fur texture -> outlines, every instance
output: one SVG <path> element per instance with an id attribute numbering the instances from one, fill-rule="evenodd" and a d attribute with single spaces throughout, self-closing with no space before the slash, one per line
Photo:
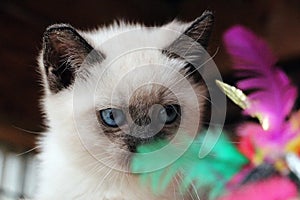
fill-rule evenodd
<path id="1" fill-rule="evenodd" d="M 39 157 L 41 161 L 40 169 L 39 186 L 35 200 L 66 199 L 105 199 L 114 200 L 167 199 L 192 198 L 193 193 L 183 194 L 176 190 L 176 182 L 170 185 L 166 192 L 159 196 L 152 193 L 150 189 L 140 185 L 137 175 L 129 172 L 130 159 L 133 152 L 129 150 L 128 139 L 132 142 L 132 138 L 125 138 L 129 135 L 135 137 L 141 127 L 135 125 L 134 120 L 145 117 L 155 105 L 177 104 L 181 105 L 181 116 L 178 122 L 171 125 L 160 127 L 159 133 L 170 140 L 178 129 L 182 129 L 188 134 L 193 131 L 191 127 L 196 127 L 198 132 L 200 125 L 200 119 L 203 112 L 203 103 L 206 93 L 204 85 L 192 78 L 184 78 L 192 76 L 185 60 L 168 56 L 165 52 L 187 29 L 192 30 L 193 36 L 200 44 L 203 39 L 206 45 L 212 22 L 212 13 L 206 12 L 199 21 L 199 30 L 194 30 L 197 25 L 196 21 L 192 23 L 182 23 L 175 21 L 161 27 L 147 27 L 120 22 L 110 26 L 87 32 L 78 31 L 67 25 L 55 25 L 48 28 L 44 37 L 44 46 L 39 59 L 39 63 L 44 83 L 45 93 L 42 103 L 46 118 L 48 129 L 40 138 L 39 143 L 41 150 Z M 99 110 L 121 107 L 128 118 L 126 125 L 115 128 L 105 126 L 99 118 Z M 91 56 L 98 59 L 89 59 L 90 51 L 97 52 Z M 191 54 L 192 58 L 198 57 Z"/>

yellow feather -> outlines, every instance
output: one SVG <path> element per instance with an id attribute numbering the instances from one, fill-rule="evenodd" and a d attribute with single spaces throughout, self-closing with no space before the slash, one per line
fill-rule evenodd
<path id="1" fill-rule="evenodd" d="M 216 83 L 220 89 L 224 92 L 226 96 L 232 100 L 233 102 L 244 110 L 248 108 L 249 108 L 250 104 L 249 106 L 250 102 L 248 100 L 247 96 L 241 91 L 243 90 L 238 89 L 235 87 L 218 80 L 216 80 Z"/>

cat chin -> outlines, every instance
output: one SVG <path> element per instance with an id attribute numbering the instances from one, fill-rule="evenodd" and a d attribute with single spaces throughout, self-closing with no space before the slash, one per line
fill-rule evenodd
<path id="1" fill-rule="evenodd" d="M 143 187 L 138 176 L 130 173 L 119 171 L 98 163 L 97 169 L 93 169 L 86 166 L 87 164 L 82 161 L 75 164 L 71 158 L 65 157 L 70 155 L 68 152 L 63 152 L 62 149 L 55 144 L 47 144 L 43 152 L 39 155 L 41 160 L 42 160 L 41 165 L 40 181 L 38 193 L 35 198 L 35 200 L 65 200 L 67 199 L 112 200 L 116 199 L 121 200 L 136 200 L 145 199 L 150 200 L 173 199 L 179 199 L 183 197 L 179 194 L 174 197 L 174 188 L 172 188 L 174 184 L 170 184 L 170 188 L 165 191 L 163 195 L 155 195 L 148 186 Z"/>
<path id="2" fill-rule="evenodd" d="M 39 159 L 41 160 L 40 169 L 39 185 L 38 192 L 34 199 L 37 200 L 63 200 L 70 199 L 109 200 L 139 200 L 143 199 L 152 200 L 160 200 L 183 199 L 182 194 L 174 193 L 178 189 L 172 188 L 178 184 L 175 182 L 170 184 L 169 188 L 166 189 L 162 195 L 155 195 L 148 186 L 142 184 L 140 178 L 135 174 L 124 171 L 117 170 L 105 165 L 101 162 L 88 154 L 85 154 L 85 157 L 74 155 L 74 149 L 57 141 L 57 137 L 53 137 L 54 133 L 47 132 L 41 140 L 42 146 L 42 151 L 39 155 Z M 122 167 L 122 163 L 114 163 L 120 170 Z M 133 153 L 127 152 L 128 158 Z M 188 197 L 184 197 L 184 199 L 192 199 Z"/>

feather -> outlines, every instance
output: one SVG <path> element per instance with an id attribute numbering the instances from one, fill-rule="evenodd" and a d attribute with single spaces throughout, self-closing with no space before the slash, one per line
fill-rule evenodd
<path id="1" fill-rule="evenodd" d="M 277 60 L 268 46 L 266 42 L 242 26 L 235 26 L 227 31 L 224 35 L 224 41 L 225 47 L 233 62 L 233 69 L 237 71 L 237 76 L 242 78 L 237 84 L 238 88 L 244 91 L 257 90 L 247 96 L 252 103 L 250 107 L 246 109 L 246 113 L 252 116 L 260 116 L 266 130 L 281 130 L 281 126 L 288 114 L 290 113 L 296 99 L 297 93 L 296 87 L 292 86 L 287 76 L 275 66 Z"/>
<path id="2" fill-rule="evenodd" d="M 249 108 L 250 105 L 249 104 L 248 97 L 240 90 L 221 81 L 217 80 L 216 79 L 216 83 L 219 88 L 225 93 L 227 97 L 231 99 L 234 103 L 240 107 L 245 110 L 245 109 Z"/>
<path id="3" fill-rule="evenodd" d="M 209 199 L 214 199 L 223 192 L 227 183 L 248 161 L 237 149 L 227 137 L 223 133 L 220 137 L 210 153 L 205 158 L 199 158 L 199 153 L 201 145 L 204 139 L 204 134 L 200 134 L 198 138 L 196 138 L 186 151 L 175 161 L 167 167 L 153 172 L 139 174 L 142 184 L 150 186 L 152 190 L 155 194 L 161 194 L 178 174 L 183 178 L 179 186 L 178 190 L 184 193 L 193 185 L 194 189 L 199 189 L 202 187 L 211 187 L 212 189 L 209 195 Z M 164 155 L 160 155 L 160 159 L 155 160 L 145 159 L 141 160 L 138 156 L 133 157 L 131 165 L 132 172 L 136 172 L 146 168 L 154 162 L 162 162 L 170 156 L 168 153 Z M 152 143 L 139 146 L 137 151 L 140 153 L 146 153 L 154 151 L 161 148 L 163 143 L 167 145 L 167 141 L 157 141 Z M 178 151 L 178 146 L 173 145 L 170 151 Z M 191 138 L 186 138 L 182 140 L 188 140 Z M 210 135 L 214 133 L 206 133 Z"/>
<path id="4" fill-rule="evenodd" d="M 263 161 L 271 152 L 276 153 L 276 156 L 272 156 L 271 161 L 284 154 L 283 150 L 289 141 L 296 137 L 298 131 L 292 130 L 291 123 L 287 120 L 291 112 L 297 96 L 297 89 L 293 86 L 285 73 L 275 66 L 276 58 L 272 53 L 266 42 L 247 29 L 241 26 L 235 26 L 224 33 L 224 44 L 233 62 L 233 68 L 236 72 L 237 77 L 240 79 L 237 83 L 237 87 L 243 91 L 251 91 L 247 97 L 248 105 L 245 109 L 245 114 L 258 117 L 261 126 L 251 123 L 246 123 L 238 127 L 238 133 L 241 137 L 241 143 L 240 147 L 244 152 L 248 151 L 248 157 L 250 154 L 251 148 L 258 149 L 262 157 L 262 161 L 259 157 L 258 162 Z M 260 164 L 252 158 L 255 164 Z M 253 147 L 250 146 L 252 142 Z M 248 145 L 244 147 L 241 145 Z"/>
<path id="5" fill-rule="evenodd" d="M 290 170 L 295 174 L 299 181 L 300 179 L 300 159 L 296 154 L 292 153 L 288 153 L 286 156 L 286 158 L 287 164 Z"/>
<path id="6" fill-rule="evenodd" d="M 254 171 L 267 164 L 276 167 L 278 163 L 282 162 L 285 156 L 289 162 L 286 164 L 294 173 L 299 171 L 294 170 L 299 164 L 294 157 L 286 157 L 286 149 L 293 149 L 292 152 L 297 153 L 299 144 L 295 144 L 296 140 L 299 136 L 298 120 L 293 120 L 292 110 L 297 96 L 297 89 L 293 86 L 285 73 L 275 66 L 276 58 L 272 53 L 266 42 L 247 29 L 241 26 L 235 26 L 227 31 L 224 35 L 225 48 L 231 57 L 233 62 L 233 67 L 239 79 L 237 83 L 237 88 L 230 86 L 231 93 L 228 97 L 236 97 L 236 91 L 250 92 L 247 96 L 243 96 L 239 100 L 248 102 L 244 108 L 244 114 L 259 118 L 260 125 L 252 122 L 247 122 L 239 126 L 237 130 L 241 140 L 238 144 L 240 151 L 251 161 L 248 170 L 252 171 L 252 174 L 243 170 L 232 179 L 227 186 L 231 186 L 228 191 L 228 194 L 218 200 L 251 200 L 255 199 L 260 200 L 284 200 L 297 197 L 297 188 L 295 184 L 285 177 L 264 177 L 264 180 L 257 180 L 253 182 L 244 183 L 252 176 L 262 178 L 261 174 L 258 177 Z M 262 172 L 268 175 L 267 170 Z M 245 180 L 241 182 L 237 180 Z"/>
<path id="7" fill-rule="evenodd" d="M 296 199 L 298 193 L 296 187 L 293 183 L 293 182 L 285 178 L 278 177 L 274 177 L 269 179 L 258 182 L 252 183 L 239 188 L 224 196 L 218 199 L 219 200 L 274 200 L 286 200 L 295 198 Z"/>

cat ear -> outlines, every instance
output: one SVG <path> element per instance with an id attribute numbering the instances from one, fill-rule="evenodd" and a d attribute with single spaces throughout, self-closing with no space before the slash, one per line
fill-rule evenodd
<path id="1" fill-rule="evenodd" d="M 210 11 L 205 11 L 202 15 L 192 22 L 180 36 L 173 42 L 167 47 L 163 51 L 164 54 L 171 58 L 176 58 L 184 60 L 188 63 L 187 64 L 184 69 L 186 73 L 194 78 L 195 82 L 202 80 L 201 75 L 197 72 L 196 68 L 201 65 L 205 59 L 204 57 L 207 56 L 206 51 L 208 44 L 209 38 L 211 34 L 214 22 L 214 14 Z"/>
<path id="2" fill-rule="evenodd" d="M 99 62 L 103 59 L 103 55 L 93 49 L 93 48 L 72 26 L 64 24 L 56 24 L 47 28 L 44 34 L 43 41 L 43 45 L 42 58 L 47 81 L 49 88 L 51 92 L 56 93 L 65 88 L 69 87 L 73 82 L 75 78 L 75 74 L 81 69 L 83 63 L 90 64 L 95 62 Z"/>
<path id="3" fill-rule="evenodd" d="M 167 47 L 163 50 L 164 53 L 171 57 L 182 57 L 184 56 L 191 51 L 193 51 L 192 49 L 195 42 L 196 42 L 200 45 L 205 49 L 207 48 L 210 35 L 212 31 L 212 29 L 214 22 L 214 16 L 211 11 L 205 11 L 202 15 L 192 22 L 180 36 L 173 42 Z"/>

